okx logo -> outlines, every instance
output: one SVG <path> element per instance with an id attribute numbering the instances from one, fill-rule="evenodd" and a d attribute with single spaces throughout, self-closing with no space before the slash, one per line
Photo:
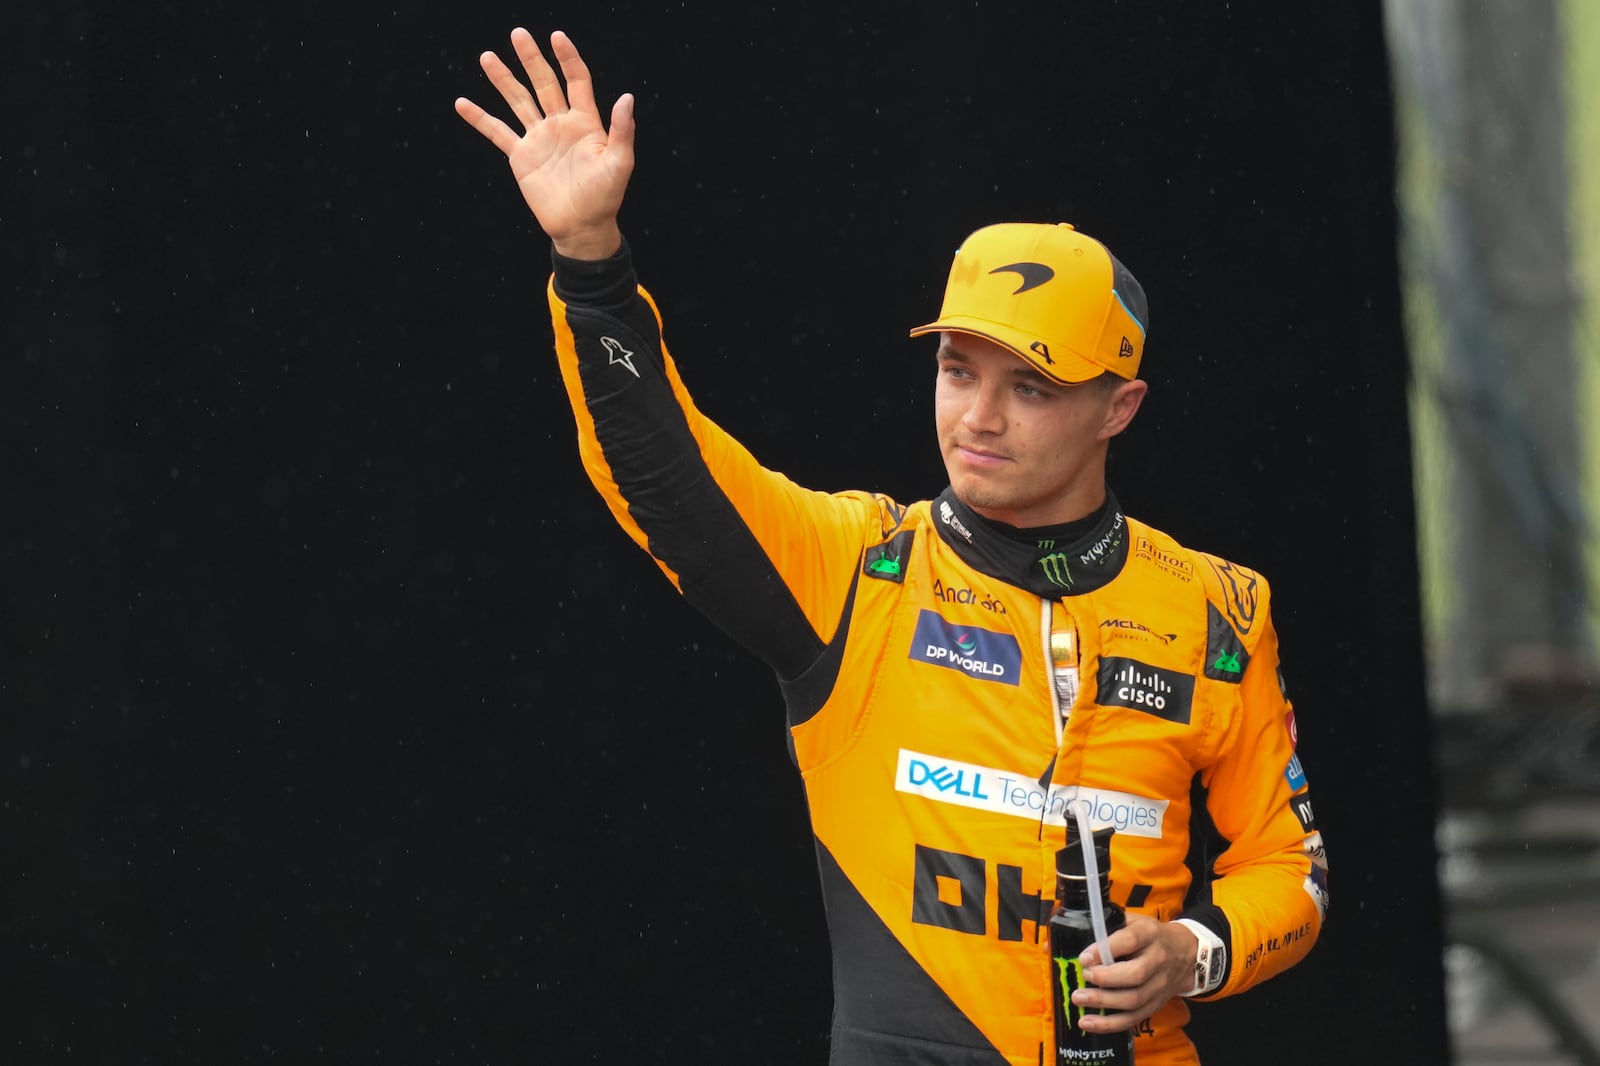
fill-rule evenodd
<path id="1" fill-rule="evenodd" d="M 1020 680 L 1021 651 L 1017 639 L 1012 635 L 970 626 L 952 624 L 934 611 L 922 610 L 919 616 L 908 657 L 963 672 L 975 678 L 1017 686 Z"/>
<path id="2" fill-rule="evenodd" d="M 1103 706 L 1119 706 L 1146 712 L 1175 723 L 1186 724 L 1190 722 L 1194 684 L 1194 676 L 1152 666 L 1134 659 L 1106 656 L 1100 660 L 1097 702 Z"/>

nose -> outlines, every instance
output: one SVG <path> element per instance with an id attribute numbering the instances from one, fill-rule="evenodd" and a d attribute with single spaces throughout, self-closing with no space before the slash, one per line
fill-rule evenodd
<path id="1" fill-rule="evenodd" d="M 970 433 L 992 435 L 1002 432 L 1006 426 L 1000 390 L 987 383 L 970 391 L 970 400 L 962 417 L 962 424 Z"/>

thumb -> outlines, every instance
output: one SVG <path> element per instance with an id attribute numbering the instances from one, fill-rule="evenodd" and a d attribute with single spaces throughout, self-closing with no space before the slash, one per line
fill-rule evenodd
<path id="1" fill-rule="evenodd" d="M 630 169 L 633 161 L 636 126 L 634 118 L 634 96 L 630 93 L 623 93 L 613 105 L 607 145 L 608 154 L 615 153 Z"/>

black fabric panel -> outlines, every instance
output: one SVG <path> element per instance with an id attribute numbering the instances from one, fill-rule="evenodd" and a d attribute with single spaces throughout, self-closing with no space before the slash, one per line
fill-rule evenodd
<path id="1" fill-rule="evenodd" d="M 1210 885 L 1215 876 L 1212 866 L 1213 859 L 1222 853 L 1230 843 L 1221 835 L 1209 813 L 1207 802 L 1209 792 L 1202 783 L 1201 773 L 1192 776 L 1190 797 L 1189 845 L 1185 860 L 1191 875 L 1191 882 L 1184 901 L 1185 908 L 1201 904 L 1209 904 L 1211 900 Z"/>
<path id="2" fill-rule="evenodd" d="M 853 612 L 853 605 L 860 579 L 859 568 L 853 579 L 833 637 L 820 656 L 803 672 L 787 681 L 779 676 L 786 704 L 788 721 L 791 727 L 802 725 L 818 713 L 833 691 L 841 667 Z M 794 753 L 791 735 L 790 742 L 791 757 Z"/>
<path id="3" fill-rule="evenodd" d="M 908 953 L 853 886 L 827 848 L 819 841 L 816 848 L 835 962 L 835 1007 L 830 1064 L 839 1066 L 1005 1066 L 1004 1058 Z"/>
<path id="4" fill-rule="evenodd" d="M 1185 860 L 1192 877 L 1180 917 L 1192 919 L 1207 927 L 1229 946 L 1224 982 L 1233 965 L 1231 925 L 1225 913 L 1212 903 L 1211 886 L 1215 876 L 1212 866 L 1214 861 L 1231 843 L 1218 831 L 1206 805 L 1208 791 L 1201 782 L 1201 775 L 1197 773 L 1192 779 L 1189 836 L 1190 844 Z"/>
<path id="5" fill-rule="evenodd" d="M 1106 502 L 1095 521 L 1070 542 L 1059 543 L 1056 536 L 1033 539 L 1030 531 L 1008 527 L 980 516 L 957 498 L 948 485 L 931 504 L 934 532 L 969 565 L 981 572 L 1049 599 L 1097 591 L 1122 572 L 1130 550 L 1126 519 L 1114 494 L 1106 489 Z"/>
<path id="6" fill-rule="evenodd" d="M 580 380 L 599 443 L 633 519 L 646 534 L 650 553 L 677 573 L 685 599 L 784 678 L 797 676 L 814 663 L 825 648 L 770 560 L 706 466 L 665 375 L 652 313 L 641 297 L 634 296 L 619 316 L 569 304 L 566 314 L 577 346 Z M 602 336 L 628 351 L 637 375 L 616 363 Z"/>
<path id="7" fill-rule="evenodd" d="M 1208 678 L 1235 684 L 1240 683 L 1250 660 L 1250 655 L 1235 630 L 1213 603 L 1208 600 L 1208 635 L 1203 674 Z"/>
<path id="8" fill-rule="evenodd" d="M 618 252 L 608 259 L 594 261 L 571 259 L 551 251 L 555 293 L 568 305 L 579 304 L 595 309 L 620 310 L 631 302 L 636 293 L 637 283 L 629 246 L 625 239 Z"/>

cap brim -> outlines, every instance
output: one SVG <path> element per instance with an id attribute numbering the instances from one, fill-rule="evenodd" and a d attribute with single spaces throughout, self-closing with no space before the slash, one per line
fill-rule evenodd
<path id="1" fill-rule="evenodd" d="M 909 330 L 912 337 L 938 332 L 956 332 L 981 338 L 996 344 L 1015 354 L 1047 378 L 1061 384 L 1079 384 L 1093 379 L 1108 371 L 1102 366 L 1062 348 L 1044 355 L 1026 347 L 1025 338 L 1008 336 L 1005 327 L 986 320 L 964 316 L 950 316 Z"/>

